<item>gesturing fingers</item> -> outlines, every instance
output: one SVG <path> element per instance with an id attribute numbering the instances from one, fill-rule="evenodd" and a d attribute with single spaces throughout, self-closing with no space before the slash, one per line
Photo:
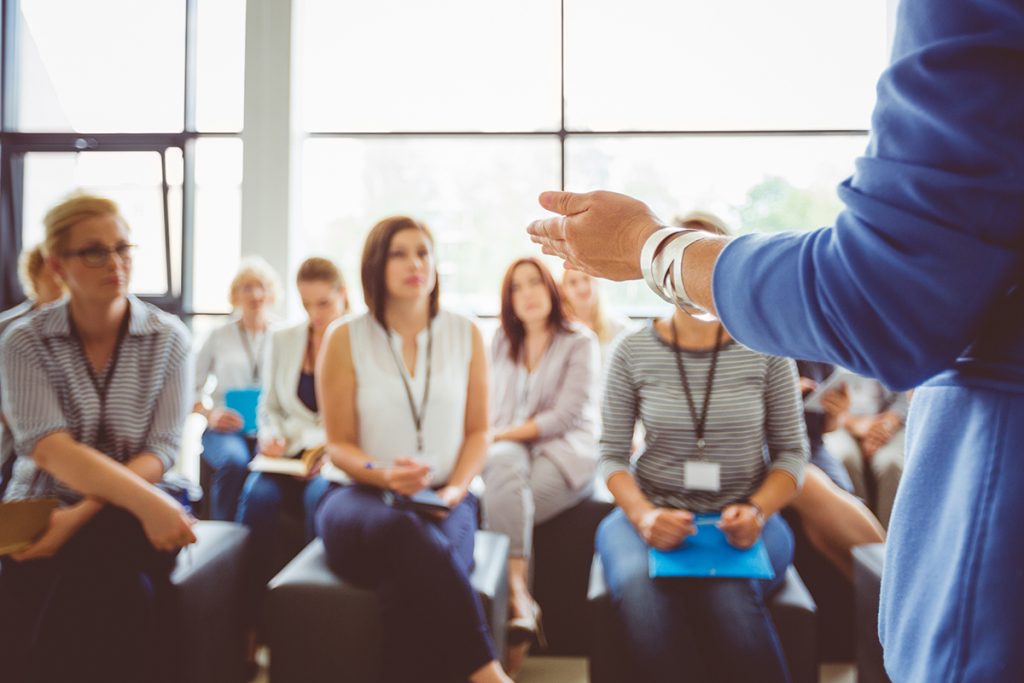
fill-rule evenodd
<path id="1" fill-rule="evenodd" d="M 590 198 L 589 194 L 585 194 L 559 191 L 545 191 L 539 197 L 539 202 L 542 207 L 548 210 L 564 215 L 572 215 L 583 212 L 589 208 Z"/>

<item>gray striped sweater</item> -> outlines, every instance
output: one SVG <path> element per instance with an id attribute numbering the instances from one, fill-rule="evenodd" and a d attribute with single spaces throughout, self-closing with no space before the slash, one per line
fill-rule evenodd
<path id="1" fill-rule="evenodd" d="M 685 460 L 698 458 L 695 426 L 689 410 L 671 344 L 662 341 L 651 324 L 642 329 L 623 337 L 614 352 L 608 369 L 603 400 L 599 471 L 605 479 L 617 471 L 630 471 L 646 496 L 657 506 L 688 509 L 697 512 L 714 512 L 755 492 L 769 470 L 783 470 L 801 482 L 809 451 L 795 364 L 793 360 L 759 354 L 730 339 L 720 351 L 705 428 L 705 460 L 721 464 L 721 489 L 717 492 L 688 490 L 683 475 Z M 712 352 L 683 351 L 684 365 L 696 409 L 700 414 Z M 644 445 L 631 460 L 630 451 L 636 419 L 640 418 L 646 431 Z"/>

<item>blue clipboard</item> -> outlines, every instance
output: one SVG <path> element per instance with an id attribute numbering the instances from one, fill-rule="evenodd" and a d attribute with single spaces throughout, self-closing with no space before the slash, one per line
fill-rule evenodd
<path id="1" fill-rule="evenodd" d="M 651 578 L 666 577 L 735 578 L 773 579 L 775 575 L 763 541 L 760 537 L 753 546 L 747 549 L 738 549 L 729 544 L 724 533 L 716 526 L 720 520 L 719 514 L 696 514 L 695 519 L 696 534 L 685 539 L 682 545 L 670 551 L 649 549 L 649 574 Z"/>
<path id="2" fill-rule="evenodd" d="M 242 416 L 244 424 L 241 431 L 245 434 L 251 436 L 257 433 L 257 410 L 261 391 L 261 387 L 248 387 L 229 390 L 225 392 L 225 406 L 237 412 Z"/>

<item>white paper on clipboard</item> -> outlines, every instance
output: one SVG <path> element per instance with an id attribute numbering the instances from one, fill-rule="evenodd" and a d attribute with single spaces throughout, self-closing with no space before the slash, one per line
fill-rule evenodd
<path id="1" fill-rule="evenodd" d="M 838 388 L 846 381 L 855 376 L 853 373 L 841 368 L 837 368 L 834 372 L 822 381 L 818 385 L 812 392 L 808 394 L 804 401 L 804 408 L 806 412 L 819 413 L 825 412 L 822 400 L 825 395 L 831 391 Z"/>

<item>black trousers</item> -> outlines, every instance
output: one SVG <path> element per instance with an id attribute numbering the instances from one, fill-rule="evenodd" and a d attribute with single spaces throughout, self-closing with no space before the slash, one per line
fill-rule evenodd
<path id="1" fill-rule="evenodd" d="M 114 682 L 169 681 L 175 679 L 176 634 L 182 621 L 174 612 L 173 590 L 169 579 L 177 554 L 154 550 L 137 519 L 123 510 L 107 506 L 78 531 L 53 558 L 19 562 L 5 556 L 0 564 L 0 680 L 33 683 L 47 683 L 61 681 L 97 681 Z"/>

